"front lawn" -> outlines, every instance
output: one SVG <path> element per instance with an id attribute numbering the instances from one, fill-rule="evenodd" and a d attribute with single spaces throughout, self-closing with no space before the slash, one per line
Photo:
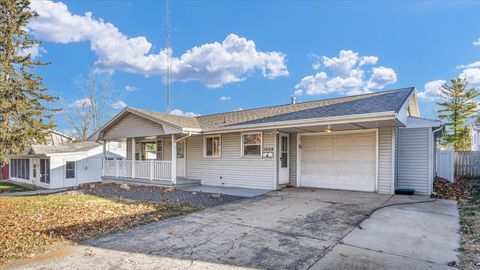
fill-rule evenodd
<path id="1" fill-rule="evenodd" d="M 0 194 L 10 193 L 14 192 L 29 191 L 34 189 L 28 187 L 16 184 L 9 182 L 0 181 Z"/>
<path id="2" fill-rule="evenodd" d="M 460 225 L 461 223 L 461 233 L 462 231 L 461 240 L 462 261 L 461 268 L 464 269 L 480 269 L 480 180 L 469 180 L 470 188 L 469 196 L 465 199 L 459 201 L 459 210 L 461 218 Z"/>
<path id="3" fill-rule="evenodd" d="M 130 201 L 113 197 L 89 195 L 75 193 L 73 194 L 62 194 L 43 196 L 19 197 L 0 197 L 0 265 L 12 260 L 36 255 L 58 246 L 77 243 L 139 225 L 175 216 L 187 214 L 201 209 L 201 207 L 172 202 L 151 203 Z"/>

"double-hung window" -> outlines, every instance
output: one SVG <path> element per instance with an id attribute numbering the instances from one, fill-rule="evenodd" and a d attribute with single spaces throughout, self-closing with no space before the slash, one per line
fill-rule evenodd
<path id="1" fill-rule="evenodd" d="M 221 155 L 221 139 L 220 135 L 214 135 L 212 136 L 205 136 L 204 139 L 204 156 L 207 157 L 220 157 Z"/>
<path id="2" fill-rule="evenodd" d="M 66 166 L 65 164 L 66 171 L 65 169 L 66 175 L 66 179 L 71 179 L 75 178 L 75 161 L 66 161 Z"/>
<path id="3" fill-rule="evenodd" d="M 260 132 L 253 132 L 251 133 L 242 133 L 242 139 L 241 137 L 242 146 L 241 144 L 242 152 L 242 156 L 255 157 L 261 157 L 262 151 L 262 133 Z"/>

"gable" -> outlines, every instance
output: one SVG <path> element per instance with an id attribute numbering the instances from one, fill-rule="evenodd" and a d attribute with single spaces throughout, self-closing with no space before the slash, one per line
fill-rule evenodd
<path id="1" fill-rule="evenodd" d="M 160 124 L 131 113 L 126 113 L 123 117 L 112 123 L 103 131 L 103 136 L 99 139 L 107 139 L 105 140 L 133 137 L 141 137 L 161 135 L 171 133 L 174 131 L 172 127 Z"/>

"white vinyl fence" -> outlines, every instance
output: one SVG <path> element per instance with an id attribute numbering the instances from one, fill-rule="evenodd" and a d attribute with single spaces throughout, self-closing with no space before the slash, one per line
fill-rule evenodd
<path id="1" fill-rule="evenodd" d="M 437 150 L 436 155 L 436 164 L 437 176 L 448 180 L 452 182 L 454 181 L 455 156 L 455 152 L 452 150 Z"/>
<path id="2" fill-rule="evenodd" d="M 476 178 L 480 177 L 480 151 L 461 151 L 455 153 L 455 174 L 459 176 L 463 176 L 467 178 Z"/>

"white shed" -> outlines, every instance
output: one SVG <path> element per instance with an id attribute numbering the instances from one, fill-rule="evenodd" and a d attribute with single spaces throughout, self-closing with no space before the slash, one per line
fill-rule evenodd
<path id="1" fill-rule="evenodd" d="M 15 155 L 10 157 L 10 180 L 34 185 L 51 189 L 77 186 L 81 184 L 101 181 L 103 150 L 103 144 L 95 142 L 79 142 L 55 146 L 41 145 L 32 145 L 27 154 L 21 155 Z M 123 159 L 126 154 L 126 147 L 124 142 L 110 142 L 106 147 L 106 159 Z"/>

